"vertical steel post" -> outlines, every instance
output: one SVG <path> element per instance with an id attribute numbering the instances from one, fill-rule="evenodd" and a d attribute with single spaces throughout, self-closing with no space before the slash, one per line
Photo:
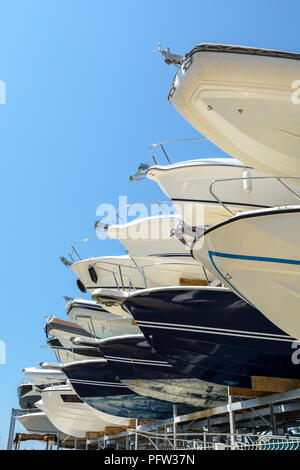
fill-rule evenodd
<path id="1" fill-rule="evenodd" d="M 174 444 L 175 450 L 177 445 L 176 440 L 176 428 L 177 424 L 176 426 L 177 409 L 177 405 L 173 405 L 173 430 Z"/>
<path id="2" fill-rule="evenodd" d="M 230 434 L 230 438 L 232 451 L 235 447 L 235 435 L 236 431 L 235 426 L 235 418 L 234 413 L 232 410 L 232 395 L 231 397 L 229 390 L 229 386 L 228 389 L 228 408 L 229 418 Z"/>
<path id="3" fill-rule="evenodd" d="M 138 450 L 138 435 L 136 431 L 135 436 L 135 450 Z M 137 432 L 138 423 L 138 419 L 136 419 L 135 422 L 135 428 Z"/>
<path id="4" fill-rule="evenodd" d="M 15 431 L 15 422 L 16 420 L 15 409 L 12 409 L 11 412 L 11 417 L 9 431 L 8 441 L 7 446 L 7 450 L 12 450 L 14 433 Z"/>

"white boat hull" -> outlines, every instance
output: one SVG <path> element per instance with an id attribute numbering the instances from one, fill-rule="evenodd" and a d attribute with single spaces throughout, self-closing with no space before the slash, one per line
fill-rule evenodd
<path id="1" fill-rule="evenodd" d="M 88 301 L 80 299 L 74 299 L 67 307 L 67 312 L 70 319 L 95 336 L 102 339 L 113 336 L 117 336 L 125 334 L 131 334 L 134 328 L 132 324 L 132 318 L 128 317 L 123 310 L 124 317 L 113 314 L 110 312 L 100 309 L 96 301 Z"/>
<path id="2" fill-rule="evenodd" d="M 190 253 L 189 244 L 186 245 L 180 242 L 176 236 L 171 236 L 171 231 L 177 228 L 181 218 L 178 214 L 175 216 L 155 216 L 136 220 L 127 224 L 113 225 L 107 229 L 107 234 L 112 238 L 118 239 L 124 246 L 137 266 L 141 269 L 144 274 L 147 285 L 147 288 L 176 285 L 180 285 L 182 279 L 187 279 L 191 282 L 213 280 L 213 278 L 209 272 L 205 273 L 199 273 L 199 264 L 191 257 Z M 190 244 L 193 238 L 185 237 Z"/>
<path id="3" fill-rule="evenodd" d="M 230 155 L 247 164 L 265 173 L 282 176 L 300 176 L 300 136 L 299 132 L 300 112 L 300 105 L 293 100 L 293 93 L 297 91 L 291 85 L 300 78 L 300 56 L 296 54 L 282 53 L 275 51 L 254 50 L 250 48 L 221 45 L 198 45 L 187 55 L 174 80 L 169 93 L 170 102 L 184 118 L 211 141 Z"/>
<path id="4" fill-rule="evenodd" d="M 189 226 L 212 226 L 228 218 L 229 214 L 255 209 L 294 204 L 297 202 L 295 195 L 287 189 L 284 185 L 274 178 L 267 178 L 266 174 L 245 166 L 240 162 L 231 158 L 215 159 L 211 158 L 188 161 L 164 166 L 155 165 L 147 171 L 147 177 L 156 182 L 164 193 L 169 197 L 183 219 Z M 300 180 L 282 180 L 295 192 L 300 191 Z M 223 207 L 213 196 L 210 191 L 211 184 L 216 180 L 223 180 L 228 178 L 228 181 L 217 181 L 212 185 L 212 189 L 215 194 L 228 208 L 230 212 Z M 238 179 L 233 181 L 230 179 Z"/>
<path id="5" fill-rule="evenodd" d="M 300 206 L 291 206 L 283 208 L 275 208 L 267 210 L 249 212 L 231 219 L 208 230 L 204 237 L 204 243 L 202 247 L 203 239 L 199 240 L 200 245 L 199 250 L 196 243 L 193 250 L 194 256 L 202 263 L 215 272 L 216 276 L 238 295 L 258 309 L 270 320 L 285 332 L 295 338 L 300 339 L 300 225 Z"/>
<path id="6" fill-rule="evenodd" d="M 173 257 L 162 257 L 157 261 L 143 257 L 135 257 L 135 262 L 143 269 L 145 276 L 148 288 L 187 285 L 207 285 L 207 280 L 212 281 L 214 280 L 214 276 L 207 270 L 199 269 L 199 264 L 191 256 L 187 257 L 183 256 L 179 261 L 178 257 L 175 261 Z"/>
<path id="7" fill-rule="evenodd" d="M 38 411 L 34 413 L 29 413 L 19 416 L 18 415 L 18 420 L 25 428 L 29 434 L 57 434 L 58 430 L 50 421 L 44 412 Z"/>
<path id="8" fill-rule="evenodd" d="M 86 355 L 82 355 L 75 353 L 71 350 L 66 349 L 62 348 L 54 348 L 56 347 L 52 348 L 56 356 L 58 361 L 64 364 L 67 364 L 76 361 L 81 361 L 86 360 Z"/>
<path id="9" fill-rule="evenodd" d="M 35 385 L 55 384 L 67 381 L 65 374 L 61 371 L 56 369 L 44 369 L 35 367 L 23 368 L 23 375 L 28 378 L 32 380 Z"/>
<path id="10" fill-rule="evenodd" d="M 164 216 L 153 216 L 144 218 L 140 218 L 126 224 L 110 225 L 105 232 L 111 238 L 119 240 L 128 252 L 131 258 L 140 257 L 149 257 L 153 258 L 160 257 L 165 254 L 172 254 L 174 258 L 178 255 L 179 257 L 185 252 L 189 257 L 189 252 L 177 239 L 171 236 L 171 231 L 177 227 L 180 221 L 180 215 L 168 215 Z"/>
<path id="11" fill-rule="evenodd" d="M 155 246 L 156 250 L 150 250 L 153 245 L 144 239 L 134 251 L 135 255 L 133 258 L 126 256 L 105 259 L 105 263 L 103 263 L 103 258 L 91 258 L 72 264 L 71 268 L 86 288 L 91 295 L 103 309 L 115 315 L 124 316 L 128 316 L 124 311 L 121 306 L 127 295 L 137 290 L 147 287 L 147 288 L 174 285 L 181 285 L 182 282 L 187 282 L 191 285 L 199 285 L 199 282 L 206 283 L 208 278 L 211 282 L 214 278 L 209 272 L 199 271 L 199 263 L 194 260 L 190 255 L 189 250 L 175 238 L 159 243 L 155 242 Z M 88 270 L 93 265 L 98 277 L 97 283 L 92 281 Z M 114 270 L 115 278 L 108 279 L 103 268 L 107 269 L 109 267 Z M 136 253 L 144 253 L 144 256 L 137 256 Z M 130 243 L 133 247 L 135 243 L 131 241 Z M 147 254 L 152 252 L 152 256 Z M 157 253 L 157 249 L 161 250 Z M 120 274 L 121 269 L 122 277 Z"/>
<path id="12" fill-rule="evenodd" d="M 75 392 L 69 387 L 51 387 L 42 391 L 42 400 L 37 402 L 36 406 L 43 410 L 53 425 L 63 433 L 79 438 L 85 438 L 87 432 L 100 432 L 104 430 L 105 426 L 111 425 L 112 423 L 104 420 L 102 415 L 94 412 L 87 404 L 81 401 L 79 402 L 66 402 L 62 400 L 61 395 L 75 396 Z"/>
<path id="13" fill-rule="evenodd" d="M 55 317 L 52 317 L 47 320 L 46 327 L 46 332 L 48 337 L 52 337 L 57 339 L 63 348 L 70 350 L 74 349 L 74 345 L 72 342 L 72 338 L 75 336 L 84 336 L 86 332 L 77 324 L 72 323 Z M 82 349 L 85 347 L 77 346 L 77 354 Z"/>
<path id="14" fill-rule="evenodd" d="M 72 263 L 71 268 L 74 273 L 82 283 L 88 292 L 92 295 L 96 289 L 102 288 L 111 289 L 122 288 L 126 290 L 132 289 L 133 285 L 136 289 L 145 287 L 144 279 L 142 275 L 136 267 L 134 263 L 128 255 L 123 256 L 91 258 Z M 88 270 L 89 266 L 92 266 L 95 270 L 98 278 L 96 282 L 92 280 Z"/>

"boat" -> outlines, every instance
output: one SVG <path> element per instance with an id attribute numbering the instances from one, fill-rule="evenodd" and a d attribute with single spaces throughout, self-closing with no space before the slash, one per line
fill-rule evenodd
<path id="1" fill-rule="evenodd" d="M 73 348 L 72 337 L 80 336 L 84 336 L 91 337 L 92 335 L 88 332 L 75 323 L 60 319 L 53 316 L 48 318 L 44 329 L 46 336 L 46 338 L 53 337 L 59 340 L 60 343 L 64 348 L 71 349 Z"/>
<path id="2" fill-rule="evenodd" d="M 77 277 L 77 285 L 83 294 L 87 291 L 92 295 L 95 289 L 102 288 L 117 288 L 122 286 L 130 291 L 134 286 L 137 289 L 145 287 L 143 276 L 136 268 L 135 264 L 128 255 L 114 256 L 116 257 L 109 256 L 97 257 L 71 262 L 69 265 L 72 270 Z"/>
<path id="3" fill-rule="evenodd" d="M 130 312 L 152 348 L 158 353 L 161 358 L 185 374 L 205 381 L 227 386 L 246 388 L 252 388 L 252 377 L 270 377 L 299 379 L 300 373 L 299 366 L 292 362 L 293 344 L 295 340 L 277 327 L 260 312 L 227 288 L 226 287 L 178 287 L 147 289 L 131 296 L 123 303 L 123 308 Z"/>
<path id="4" fill-rule="evenodd" d="M 111 302 L 109 298 L 110 290 L 117 291 L 121 289 L 126 292 L 130 292 L 136 290 L 146 287 L 145 279 L 142 273 L 137 267 L 133 260 L 127 255 L 123 255 L 112 257 L 108 256 L 95 258 L 96 257 L 77 261 L 70 261 L 61 256 L 62 263 L 71 268 L 74 273 L 77 277 L 76 283 L 79 290 L 83 293 L 89 292 L 92 297 L 107 311 L 124 316 L 124 312 L 118 305 Z"/>
<path id="5" fill-rule="evenodd" d="M 21 415 L 17 417 L 18 420 L 24 427 L 29 434 L 58 434 L 59 430 L 52 424 L 44 412 L 38 411 L 28 413 L 28 412 Z M 60 436 L 63 438 L 68 436 Z"/>
<path id="6" fill-rule="evenodd" d="M 96 301 L 87 300 L 78 298 L 70 300 L 66 306 L 67 314 L 71 321 L 76 323 L 93 336 L 99 338 L 103 338 L 128 334 L 138 333 L 141 331 L 133 324 L 132 317 L 128 316 L 125 312 L 123 317 L 104 310 Z"/>
<path id="7" fill-rule="evenodd" d="M 49 384 L 54 384 L 65 383 L 66 377 L 64 373 L 60 369 L 56 368 L 27 367 L 23 369 L 23 374 L 26 378 L 32 380 L 33 384 L 39 387 Z M 29 388 L 32 388 L 32 384 L 28 385 Z"/>
<path id="8" fill-rule="evenodd" d="M 113 257 L 90 258 L 76 262 L 70 261 L 63 258 L 63 263 L 71 268 L 78 277 L 77 284 L 83 293 L 88 291 L 92 297 L 104 310 L 123 317 L 127 315 L 122 308 L 122 304 L 129 294 L 144 288 L 173 283 L 178 284 L 207 284 L 212 276 L 203 269 L 199 277 L 199 264 L 195 263 L 189 252 L 178 240 L 169 237 L 163 245 L 168 251 L 163 253 L 160 249 L 161 256 L 152 251 L 152 255 L 134 258 L 128 255 Z M 143 240 L 142 245 L 144 247 L 151 245 L 150 240 Z M 169 251 L 175 245 L 177 252 L 176 254 Z M 140 225 L 139 220 L 132 225 Z M 109 233 L 113 236 L 112 226 Z M 161 219 L 157 218 L 159 226 Z M 155 246 L 159 244 L 156 239 Z M 145 225 L 149 225 L 148 219 Z"/>
<path id="9" fill-rule="evenodd" d="M 68 351 L 73 356 L 64 357 L 64 363 L 69 362 L 73 362 L 75 359 L 76 354 L 79 360 L 89 357 L 94 358 L 101 357 L 101 353 L 100 351 L 85 344 L 74 344 L 73 339 L 77 337 L 93 338 L 93 335 L 77 324 L 54 317 L 49 317 L 44 328 L 48 339 L 48 343 L 54 351 L 58 353 L 57 356 L 61 357 L 61 351 Z M 52 343 L 53 339 L 60 342 L 56 346 Z"/>
<path id="10" fill-rule="evenodd" d="M 212 275 L 203 269 L 199 274 L 199 263 L 194 260 L 190 253 L 190 244 L 195 238 L 194 233 L 187 241 L 188 235 L 185 233 L 185 243 L 181 243 L 174 234 L 181 220 L 181 216 L 177 214 L 165 214 L 136 219 L 127 223 L 111 225 L 106 228 L 106 234 L 111 238 L 119 240 L 129 254 L 131 258 L 143 274 L 145 281 L 146 287 L 156 287 L 174 285 L 181 285 L 187 282 L 191 285 L 207 285 L 208 282 L 213 280 Z"/>
<path id="11" fill-rule="evenodd" d="M 48 348 L 49 347 L 55 355 L 58 363 L 63 364 L 76 361 L 84 360 L 88 357 L 95 357 L 96 354 L 99 357 L 101 357 L 101 353 L 93 348 L 85 345 L 81 345 L 78 349 L 71 339 L 76 337 L 70 334 L 70 347 L 68 348 L 64 347 L 57 338 L 53 337 L 47 339 L 47 346 L 44 347 Z"/>
<path id="12" fill-rule="evenodd" d="M 63 369 L 69 380 L 73 388 L 84 402 L 104 413 L 116 416 L 116 419 L 124 418 L 131 419 L 167 419 L 173 417 L 173 405 L 164 401 L 149 398 L 135 393 L 122 383 L 109 364 L 104 358 L 99 360 L 81 362 L 66 365 Z M 188 408 L 183 406 L 178 408 L 178 414 L 181 411 L 185 412 Z"/>
<path id="13" fill-rule="evenodd" d="M 104 356 L 123 384 L 136 393 L 144 396 L 169 402 L 173 404 L 191 406 L 189 412 L 196 411 L 197 408 L 211 408 L 216 406 L 220 406 L 228 401 L 227 387 L 217 385 L 192 378 L 178 371 L 167 362 L 161 359 L 160 357 L 150 346 L 143 334 L 136 334 L 104 339 L 99 342 L 99 346 L 102 351 Z"/>
<path id="14" fill-rule="evenodd" d="M 271 321 L 288 334 L 300 340 L 300 316 L 299 312 L 300 302 L 300 205 L 251 211 L 237 215 L 205 231 L 204 236 L 198 239 L 192 247 L 192 255 L 216 274 L 221 281 L 245 301 L 259 310 Z"/>
<path id="15" fill-rule="evenodd" d="M 148 179 L 155 181 L 163 192 L 168 196 L 187 226 L 207 228 L 223 221 L 240 212 L 277 206 L 295 204 L 296 200 L 295 193 L 300 192 L 299 179 L 285 179 L 280 180 L 247 166 L 235 159 L 229 158 L 205 158 L 185 161 L 166 165 L 152 165 L 144 172 Z"/>
<path id="16" fill-rule="evenodd" d="M 199 44 L 178 61 L 180 65 L 169 91 L 168 97 L 170 102 L 187 121 L 218 147 L 230 155 L 248 165 L 269 175 L 282 176 L 300 176 L 300 159 L 299 155 L 300 145 L 298 124 L 300 120 L 300 107 L 295 104 L 294 95 L 297 91 L 293 86 L 300 75 L 300 54 L 274 50 L 222 44 Z"/>
<path id="17" fill-rule="evenodd" d="M 39 400 L 40 398 L 40 394 L 35 388 L 33 384 L 26 381 L 24 381 L 18 386 L 17 391 L 18 398 L 19 404 L 21 409 L 30 409 L 35 408 L 35 402 Z"/>
<path id="18" fill-rule="evenodd" d="M 105 231 L 108 237 L 119 240 L 131 257 L 135 260 L 142 257 L 146 259 L 146 263 L 150 263 L 149 258 L 153 259 L 153 262 L 160 262 L 162 258 L 171 258 L 175 261 L 182 261 L 182 258 L 190 258 L 190 253 L 176 238 L 172 238 L 171 233 L 178 225 L 180 221 L 180 215 L 174 214 L 166 214 L 140 218 L 134 220 L 127 223 L 109 225 Z"/>
<path id="19" fill-rule="evenodd" d="M 78 438 L 85 438 L 87 432 L 99 432 L 104 431 L 105 427 L 111 425 L 112 423 L 103 419 L 103 416 L 93 410 L 77 396 L 69 385 L 60 385 L 58 386 L 48 387 L 42 390 L 41 394 L 42 396 L 41 400 L 36 403 L 36 406 L 43 411 L 54 426 L 62 432 L 68 435 Z"/>

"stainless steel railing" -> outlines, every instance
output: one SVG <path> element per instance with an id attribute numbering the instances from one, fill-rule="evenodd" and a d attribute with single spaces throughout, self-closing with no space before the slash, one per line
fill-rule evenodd
<path id="1" fill-rule="evenodd" d="M 127 291 L 129 292 L 141 289 L 141 286 L 136 286 L 133 276 L 123 271 L 132 270 L 132 273 L 139 273 L 144 284 L 143 288 L 148 289 L 148 284 L 147 277 L 149 280 L 149 275 L 147 275 L 147 270 L 154 268 L 159 268 L 164 269 L 164 267 L 176 266 L 180 269 L 190 266 L 195 268 L 195 263 L 181 262 L 177 261 L 159 262 L 161 261 L 145 264 L 141 266 L 136 264 L 134 258 L 130 258 L 134 264 L 134 266 L 108 261 L 101 259 L 86 259 L 87 263 L 94 267 L 100 266 L 101 271 L 110 273 L 114 280 L 116 289 L 120 291 Z M 209 280 L 207 272 L 203 265 L 199 264 L 199 270 L 202 270 L 204 279 L 209 286 L 211 283 Z M 105 286 L 98 286 L 95 283 L 94 290 L 100 287 L 105 288 Z"/>
<path id="2" fill-rule="evenodd" d="M 139 439 L 143 439 L 143 449 L 168 450 L 258 450 L 300 450 L 300 438 L 291 436 L 262 435 L 250 434 L 209 433 L 208 432 L 200 433 L 166 433 L 144 432 L 136 430 L 130 430 L 131 433 L 137 435 Z"/>
<path id="3" fill-rule="evenodd" d="M 152 145 L 147 148 L 155 165 L 159 165 L 157 158 L 154 154 L 153 150 L 159 148 L 162 152 L 162 153 L 168 164 L 172 164 L 171 159 L 165 148 L 166 145 L 181 143 L 194 142 L 200 142 L 205 141 L 210 142 L 207 138 L 203 137 L 199 137 L 201 138 L 179 139 L 152 144 Z M 129 177 L 131 181 L 138 181 L 144 179 L 147 173 L 148 169 L 152 166 L 148 161 L 147 163 L 141 163 L 138 168 L 137 172 L 133 175 Z"/>
<path id="4" fill-rule="evenodd" d="M 168 141 L 161 142 L 159 143 L 153 144 L 149 146 L 148 150 L 155 164 L 157 165 L 159 164 L 152 151 L 155 148 L 160 148 L 162 151 L 168 163 L 169 164 L 173 164 L 172 163 L 166 151 L 164 146 L 171 144 L 178 143 L 182 143 L 200 141 L 208 141 L 208 139 L 204 137 L 200 137 L 202 138 L 179 139 Z"/>
<path id="5" fill-rule="evenodd" d="M 294 195 L 297 200 L 300 201 L 300 195 L 286 184 L 283 180 L 291 180 L 291 179 L 300 181 L 300 177 L 272 176 L 265 176 L 259 177 L 248 176 L 246 177 L 232 178 L 216 179 L 210 183 L 209 191 L 212 196 L 216 201 L 218 203 L 232 216 L 235 214 L 229 209 L 228 205 L 221 200 L 216 194 L 213 190 L 213 188 L 217 183 L 226 182 L 240 181 L 255 180 L 261 181 L 262 180 L 276 180 L 286 188 L 290 193 Z"/>

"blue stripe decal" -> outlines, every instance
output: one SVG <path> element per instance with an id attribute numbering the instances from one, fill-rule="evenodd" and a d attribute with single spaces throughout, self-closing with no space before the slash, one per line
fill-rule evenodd
<path id="1" fill-rule="evenodd" d="M 287 264 L 300 265 L 300 261 L 296 260 L 286 259 L 277 258 L 263 257 L 255 256 L 241 255 L 237 255 L 219 252 L 209 251 L 209 255 L 212 256 L 210 255 L 226 258 L 236 259 L 247 260 L 256 261 L 269 262 Z"/>
<path id="2" fill-rule="evenodd" d="M 217 267 L 213 259 L 214 256 L 218 257 L 234 259 L 245 260 L 256 261 L 267 262 L 280 263 L 285 264 L 300 265 L 300 261 L 296 260 L 276 258 L 264 257 L 255 256 L 241 255 L 211 251 L 209 250 L 208 252 L 211 262 L 216 270 L 220 275 L 225 282 L 244 300 L 253 307 L 257 308 L 244 296 L 225 278 Z"/>
<path id="3" fill-rule="evenodd" d="M 224 253 L 214 252 L 209 250 L 208 253 L 212 264 L 216 270 L 220 275 L 223 280 L 224 280 L 226 284 L 230 285 L 230 286 L 233 290 L 235 292 L 246 302 L 254 308 L 257 308 L 253 304 L 236 289 L 223 275 L 217 267 L 214 261 L 213 256 L 218 256 L 222 257 L 224 255 L 223 257 L 229 257 L 231 256 Z M 236 256 L 237 255 L 232 255 L 232 256 Z"/>

